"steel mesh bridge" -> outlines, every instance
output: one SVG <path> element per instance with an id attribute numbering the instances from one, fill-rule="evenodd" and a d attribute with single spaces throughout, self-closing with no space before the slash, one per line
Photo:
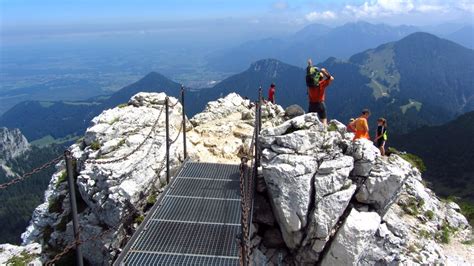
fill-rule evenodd
<path id="1" fill-rule="evenodd" d="M 241 213 L 240 170 L 239 165 L 208 163 L 199 163 L 186 161 L 182 167 L 150 211 L 146 218 L 130 240 L 117 260 L 114 265 L 239 265 L 239 246 L 237 238 L 241 231 Z"/>

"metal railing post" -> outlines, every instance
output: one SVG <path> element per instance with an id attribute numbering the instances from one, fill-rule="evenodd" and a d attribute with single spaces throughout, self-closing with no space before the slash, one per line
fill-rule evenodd
<path id="1" fill-rule="evenodd" d="M 241 261 L 241 265 L 245 266 L 249 265 L 248 256 L 249 252 L 248 248 L 249 238 L 248 240 L 249 235 L 248 212 L 247 206 L 248 196 L 248 185 L 247 181 L 248 177 L 248 158 L 244 156 L 241 158 L 240 171 L 240 179 L 241 201 L 241 243 L 240 241 L 241 247 L 241 256 L 240 254 Z"/>
<path id="2" fill-rule="evenodd" d="M 187 153 L 186 138 L 186 118 L 185 109 L 184 92 L 184 88 L 181 84 L 181 98 L 182 112 L 182 116 L 183 140 L 183 145 L 184 159 L 188 158 L 187 157 Z"/>
<path id="3" fill-rule="evenodd" d="M 258 116 L 258 133 L 260 132 L 262 123 L 261 122 L 261 107 L 263 103 L 262 92 L 262 88 L 260 85 L 259 90 L 259 96 L 258 96 L 259 98 L 258 103 L 259 101 Z"/>
<path id="4" fill-rule="evenodd" d="M 73 227 L 74 239 L 80 241 L 79 225 L 78 220 L 78 215 L 76 197 L 74 183 L 74 172 L 71 153 L 68 149 L 64 153 L 66 163 L 66 167 L 68 179 L 68 184 L 70 200 L 71 209 L 72 215 Z M 76 253 L 77 265 L 82 266 L 83 264 L 83 259 L 81 250 L 80 243 L 76 247 Z"/>
<path id="5" fill-rule="evenodd" d="M 166 139 L 166 180 L 167 184 L 169 184 L 170 180 L 170 176 L 169 157 L 170 144 L 169 131 L 169 99 L 167 96 L 165 99 L 165 123 L 166 131 L 165 129 L 166 135 L 165 137 Z"/>

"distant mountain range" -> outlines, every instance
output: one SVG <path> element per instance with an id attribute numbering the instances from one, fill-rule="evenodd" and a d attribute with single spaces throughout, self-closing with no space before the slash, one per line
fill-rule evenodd
<path id="1" fill-rule="evenodd" d="M 330 118 L 336 118 L 344 122 L 350 118 L 357 116 L 362 108 L 368 107 L 373 110 L 373 120 L 378 116 L 386 116 L 397 133 L 405 133 L 413 129 L 426 125 L 442 124 L 465 112 L 474 110 L 474 51 L 447 40 L 425 33 L 414 33 L 398 41 L 385 44 L 373 49 L 354 55 L 347 61 L 330 58 L 318 65 L 326 67 L 335 77 L 335 82 L 328 88 L 326 101 Z M 140 91 L 164 92 L 173 96 L 178 96 L 180 85 L 157 73 L 150 73 L 141 80 L 118 91 L 108 98 L 91 102 L 25 102 L 16 106 L 0 117 L 0 125 L 12 128 L 20 128 L 30 141 L 49 135 L 58 138 L 82 134 L 91 119 L 103 110 L 127 101 L 132 95 Z M 307 109 L 307 98 L 304 77 L 304 69 L 273 59 L 266 59 L 255 62 L 244 72 L 230 77 L 210 88 L 187 92 L 186 110 L 189 117 L 201 111 L 207 102 L 232 92 L 255 99 L 258 92 L 258 87 L 263 86 L 264 95 L 270 83 L 275 82 L 277 86 L 276 98 L 278 103 L 284 106 L 296 103 Z"/>
<path id="2" fill-rule="evenodd" d="M 314 63 L 325 60 L 330 57 L 334 57 L 345 59 L 354 54 L 379 45 L 385 43 L 398 40 L 406 36 L 420 30 L 412 26 L 391 26 L 384 24 L 373 24 L 365 22 L 356 22 L 354 23 L 348 23 L 338 27 L 332 28 L 319 24 L 312 24 L 293 34 L 284 38 L 270 38 L 252 41 L 244 43 L 233 48 L 217 52 L 209 56 L 208 60 L 210 67 L 217 69 L 231 71 L 240 71 L 246 67 L 251 63 L 263 58 L 273 58 L 298 66 L 304 66 L 307 59 L 311 57 Z"/>
<path id="3" fill-rule="evenodd" d="M 428 127 L 424 127 L 404 135 L 390 137 L 388 145 L 419 155 L 424 160 L 427 170 L 423 176 L 431 183 L 436 193 L 444 197 L 455 195 L 474 203 L 474 168 L 473 164 L 474 160 L 474 143 L 471 138 L 474 134 L 474 112 L 469 112 L 450 122 L 440 126 Z"/>

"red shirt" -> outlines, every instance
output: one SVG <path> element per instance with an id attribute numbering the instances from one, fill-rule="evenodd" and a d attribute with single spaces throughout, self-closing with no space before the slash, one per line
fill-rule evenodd
<path id="1" fill-rule="evenodd" d="M 324 102 L 325 98 L 325 91 L 327 87 L 330 83 L 330 79 L 326 79 L 319 82 L 319 86 L 317 87 L 310 87 L 308 88 L 309 100 L 312 103 L 320 102 Z"/>
<path id="2" fill-rule="evenodd" d="M 275 91 L 275 87 L 271 87 L 270 86 L 268 95 L 268 100 L 273 103 L 275 103 L 274 98 Z"/>

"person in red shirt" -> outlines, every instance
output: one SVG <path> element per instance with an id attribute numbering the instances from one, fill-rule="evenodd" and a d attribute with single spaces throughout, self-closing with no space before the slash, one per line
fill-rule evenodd
<path id="1" fill-rule="evenodd" d="M 275 104 L 275 91 L 276 87 L 274 83 L 273 82 L 270 86 L 268 93 L 268 101 L 274 104 Z"/>
<path id="2" fill-rule="evenodd" d="M 320 77 L 319 82 L 319 86 L 315 87 L 308 87 L 309 108 L 309 112 L 316 112 L 321 121 L 325 125 L 327 125 L 327 115 L 325 102 L 325 91 L 327 87 L 331 84 L 334 78 L 325 68 L 322 68 Z"/>

